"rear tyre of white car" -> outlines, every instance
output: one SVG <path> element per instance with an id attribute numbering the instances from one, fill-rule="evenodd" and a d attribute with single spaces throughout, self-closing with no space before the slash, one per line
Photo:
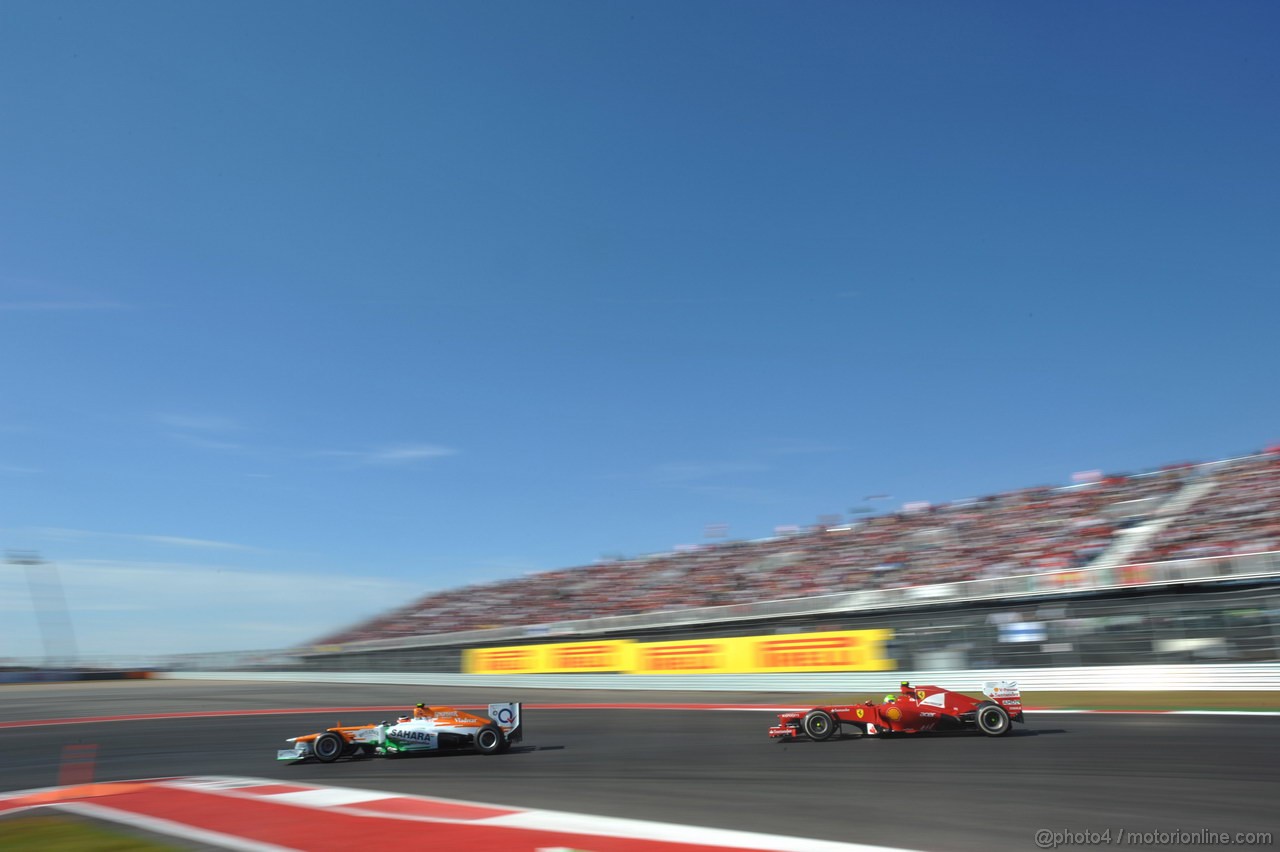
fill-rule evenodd
<path id="1" fill-rule="evenodd" d="M 815 709 L 810 711 L 803 719 L 803 728 L 806 735 L 811 739 L 817 741 L 823 741 L 832 737 L 839 728 L 831 715 L 824 711 Z"/>
<path id="2" fill-rule="evenodd" d="M 1011 728 L 1011 721 L 1009 716 L 1002 706 L 993 702 L 984 702 L 977 707 L 975 719 L 975 723 L 980 731 L 989 736 L 1001 736 L 1008 733 Z"/>
<path id="3" fill-rule="evenodd" d="M 312 744 L 313 754 L 320 762 L 330 763 L 340 758 L 346 749 L 346 742 L 342 736 L 333 732 L 326 732 L 318 737 Z"/>
<path id="4" fill-rule="evenodd" d="M 477 731 L 474 737 L 475 746 L 480 753 L 488 755 L 497 753 L 504 750 L 505 739 L 500 728 L 495 725 L 486 725 Z"/>

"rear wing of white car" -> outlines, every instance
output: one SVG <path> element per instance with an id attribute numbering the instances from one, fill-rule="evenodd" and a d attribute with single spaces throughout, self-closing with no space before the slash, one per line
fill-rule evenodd
<path id="1" fill-rule="evenodd" d="M 523 731 L 521 710 L 522 706 L 520 702 L 507 702 L 488 704 L 488 715 L 503 731 L 506 738 L 509 742 L 516 742 L 521 740 Z"/>

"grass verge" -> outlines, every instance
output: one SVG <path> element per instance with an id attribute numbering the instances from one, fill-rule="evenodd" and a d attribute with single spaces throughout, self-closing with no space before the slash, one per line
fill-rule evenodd
<path id="1" fill-rule="evenodd" d="M 30 852 L 35 849 L 44 852 L 181 852 L 192 847 L 174 845 L 150 840 L 128 830 L 103 826 L 93 821 L 65 814 L 37 814 L 0 819 L 0 852 Z"/>

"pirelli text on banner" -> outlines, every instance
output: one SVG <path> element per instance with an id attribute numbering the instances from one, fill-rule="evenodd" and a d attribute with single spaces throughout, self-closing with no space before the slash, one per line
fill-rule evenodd
<path id="1" fill-rule="evenodd" d="M 543 671 L 550 673 L 603 673 L 626 672 L 631 668 L 631 653 L 634 643 L 629 640 L 604 640 L 606 641 L 551 644 L 540 646 L 543 652 Z"/>
<path id="2" fill-rule="evenodd" d="M 756 673 L 838 671 L 887 671 L 896 668 L 896 661 L 886 657 L 886 644 L 892 637 L 892 631 L 887 629 L 828 632 L 760 637 L 748 637 L 740 641 L 747 643 L 749 659 L 743 671 Z"/>
<path id="3" fill-rule="evenodd" d="M 515 646 L 483 649 L 466 649 L 463 653 L 463 669 L 465 673 L 480 674 L 528 674 L 541 673 L 541 655 L 537 646 Z"/>
<path id="4" fill-rule="evenodd" d="M 464 672 L 477 674 L 625 673 L 631 669 L 631 647 L 634 643 L 628 640 L 606 640 L 595 642 L 563 643 L 478 649 L 470 649 L 464 652 Z"/>
<path id="5" fill-rule="evenodd" d="M 637 674 L 711 674 L 735 672 L 734 639 L 707 639 L 703 640 L 677 641 L 638 644 L 635 653 L 635 664 L 633 672 Z"/>

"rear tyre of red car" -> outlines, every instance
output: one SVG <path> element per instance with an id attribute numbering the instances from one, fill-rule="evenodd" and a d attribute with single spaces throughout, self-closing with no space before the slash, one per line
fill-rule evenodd
<path id="1" fill-rule="evenodd" d="M 504 742 L 504 737 L 500 728 L 495 725 L 486 725 L 478 730 L 474 737 L 475 746 L 480 753 L 488 755 L 497 753 L 503 750 Z"/>
<path id="2" fill-rule="evenodd" d="M 333 732 L 327 732 L 322 734 L 313 742 L 312 747 L 314 755 L 320 762 L 330 763 L 341 757 L 346 748 L 346 740 L 340 735 Z"/>
<path id="3" fill-rule="evenodd" d="M 1011 720 L 1006 710 L 1001 706 L 993 702 L 984 702 L 976 708 L 975 723 L 980 731 L 989 736 L 1001 736 L 1008 733 L 1011 728 Z"/>
<path id="4" fill-rule="evenodd" d="M 810 711 L 803 719 L 803 728 L 806 735 L 817 742 L 829 739 L 836 733 L 838 726 L 832 716 L 827 712 L 815 709 Z"/>

